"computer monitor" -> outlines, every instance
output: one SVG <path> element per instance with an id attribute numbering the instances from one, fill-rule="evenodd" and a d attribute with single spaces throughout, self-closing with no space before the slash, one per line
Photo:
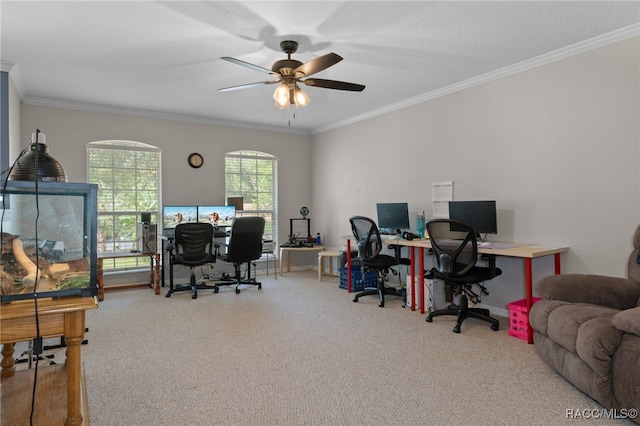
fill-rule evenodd
<path id="1" fill-rule="evenodd" d="M 497 234 L 497 226 L 496 201 L 449 201 L 449 218 L 467 223 L 473 226 L 477 236 L 481 234 Z M 460 229 L 455 229 L 452 227 L 451 231 L 460 231 Z"/>
<path id="2" fill-rule="evenodd" d="M 163 206 L 163 229 L 172 229 L 181 223 L 192 223 L 197 222 L 198 217 L 197 214 L 197 206 Z"/>
<path id="3" fill-rule="evenodd" d="M 215 227 L 230 227 L 232 224 L 236 216 L 236 210 L 235 206 L 214 205 L 208 206 L 203 205 L 198 207 L 198 222 L 203 223 L 210 223 Z"/>
<path id="4" fill-rule="evenodd" d="M 399 234 L 404 230 L 408 230 L 410 227 L 409 222 L 408 203 L 404 202 L 398 203 L 377 203 L 378 228 L 384 232 L 386 229 L 389 232 L 395 232 Z"/>

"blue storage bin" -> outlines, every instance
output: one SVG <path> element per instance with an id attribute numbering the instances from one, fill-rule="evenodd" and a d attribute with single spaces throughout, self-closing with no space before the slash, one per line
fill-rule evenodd
<path id="1" fill-rule="evenodd" d="M 367 287 L 377 287 L 376 277 L 376 273 L 373 271 L 368 271 L 364 273 L 364 280 L 362 276 L 362 270 L 360 266 L 352 266 L 351 271 L 351 287 L 352 291 L 361 291 Z M 347 267 L 342 267 L 340 270 L 340 281 L 339 288 L 343 289 L 347 289 L 348 282 Z"/>

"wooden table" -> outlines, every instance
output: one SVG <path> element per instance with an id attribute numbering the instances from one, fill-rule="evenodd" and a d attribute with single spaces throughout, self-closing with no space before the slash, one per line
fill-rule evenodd
<path id="1" fill-rule="evenodd" d="M 102 253 L 98 253 L 97 264 L 97 275 L 98 297 L 99 302 L 104 300 L 104 288 L 103 275 L 104 271 L 103 264 L 104 259 L 118 259 L 125 258 L 146 257 L 150 257 L 150 263 L 149 286 L 154 289 L 156 295 L 160 295 L 160 268 L 161 258 L 160 253 L 147 253 L 125 252 L 106 252 Z"/>
<path id="2" fill-rule="evenodd" d="M 56 299 L 46 298 L 38 300 L 38 314 L 40 334 L 43 338 L 63 336 L 67 346 L 66 361 L 64 365 L 58 365 L 39 367 L 34 414 L 34 424 L 46 426 L 51 425 L 88 425 L 90 420 L 81 360 L 81 344 L 83 340 L 85 327 L 85 310 L 98 308 L 96 297 L 69 297 Z M 13 343 L 30 340 L 36 337 L 35 304 L 34 300 L 19 300 L 0 306 L 0 341 L 3 345 L 1 366 L 2 400 L 2 425 L 28 425 L 31 411 L 31 397 L 34 369 L 15 371 Z"/>
<path id="3" fill-rule="evenodd" d="M 291 268 L 291 263 L 290 256 L 292 252 L 308 252 L 312 251 L 319 252 L 324 250 L 324 246 L 320 245 L 314 245 L 311 247 L 280 247 L 280 258 L 279 263 L 280 269 L 280 275 L 283 276 L 283 258 L 286 256 L 282 256 L 286 253 L 287 272 L 290 272 Z"/>

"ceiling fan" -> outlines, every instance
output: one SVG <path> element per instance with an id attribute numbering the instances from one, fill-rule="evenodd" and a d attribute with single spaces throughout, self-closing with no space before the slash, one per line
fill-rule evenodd
<path id="1" fill-rule="evenodd" d="M 259 72 L 271 75 L 277 79 L 240 85 L 218 89 L 220 91 L 230 91 L 263 85 L 280 84 L 274 93 L 275 106 L 285 110 L 291 105 L 303 107 L 309 104 L 310 100 L 307 94 L 301 90 L 297 83 L 303 83 L 309 86 L 348 91 L 363 91 L 366 86 L 358 84 L 340 81 L 314 78 L 308 77 L 339 63 L 344 58 L 334 53 L 329 53 L 304 63 L 291 58 L 291 54 L 297 52 L 298 42 L 289 40 L 285 40 L 280 43 L 281 50 L 287 54 L 287 59 L 278 60 L 272 66 L 271 70 L 263 67 L 230 57 L 220 57 L 224 60 L 252 69 Z"/>

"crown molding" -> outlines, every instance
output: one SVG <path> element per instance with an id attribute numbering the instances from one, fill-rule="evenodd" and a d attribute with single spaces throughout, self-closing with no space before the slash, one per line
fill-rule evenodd
<path id="1" fill-rule="evenodd" d="M 448 86 L 423 94 L 371 111 L 365 114 L 326 126 L 321 127 L 311 130 L 312 135 L 321 133 L 361 121 L 432 100 L 509 76 L 555 62 L 636 36 L 640 36 L 640 24 L 635 24 L 612 32 L 580 42 L 570 46 L 494 71 Z"/>
<path id="2" fill-rule="evenodd" d="M 19 97 L 21 100 L 25 97 L 23 86 L 18 67 L 15 63 L 3 60 L 0 60 L 0 71 L 7 72 L 10 76 L 14 86 L 16 89 Z"/>
<path id="3" fill-rule="evenodd" d="M 275 126 L 269 126 L 243 122 L 228 121 L 203 117 L 166 113 L 128 108 L 117 107 L 85 103 L 65 101 L 45 98 L 33 97 L 27 97 L 22 102 L 26 104 L 38 106 L 53 107 L 93 112 L 117 114 L 117 115 L 136 116 L 145 118 L 176 121 L 198 124 L 221 126 L 253 130 L 306 135 L 310 134 L 308 130 L 293 128 L 286 128 Z"/>

